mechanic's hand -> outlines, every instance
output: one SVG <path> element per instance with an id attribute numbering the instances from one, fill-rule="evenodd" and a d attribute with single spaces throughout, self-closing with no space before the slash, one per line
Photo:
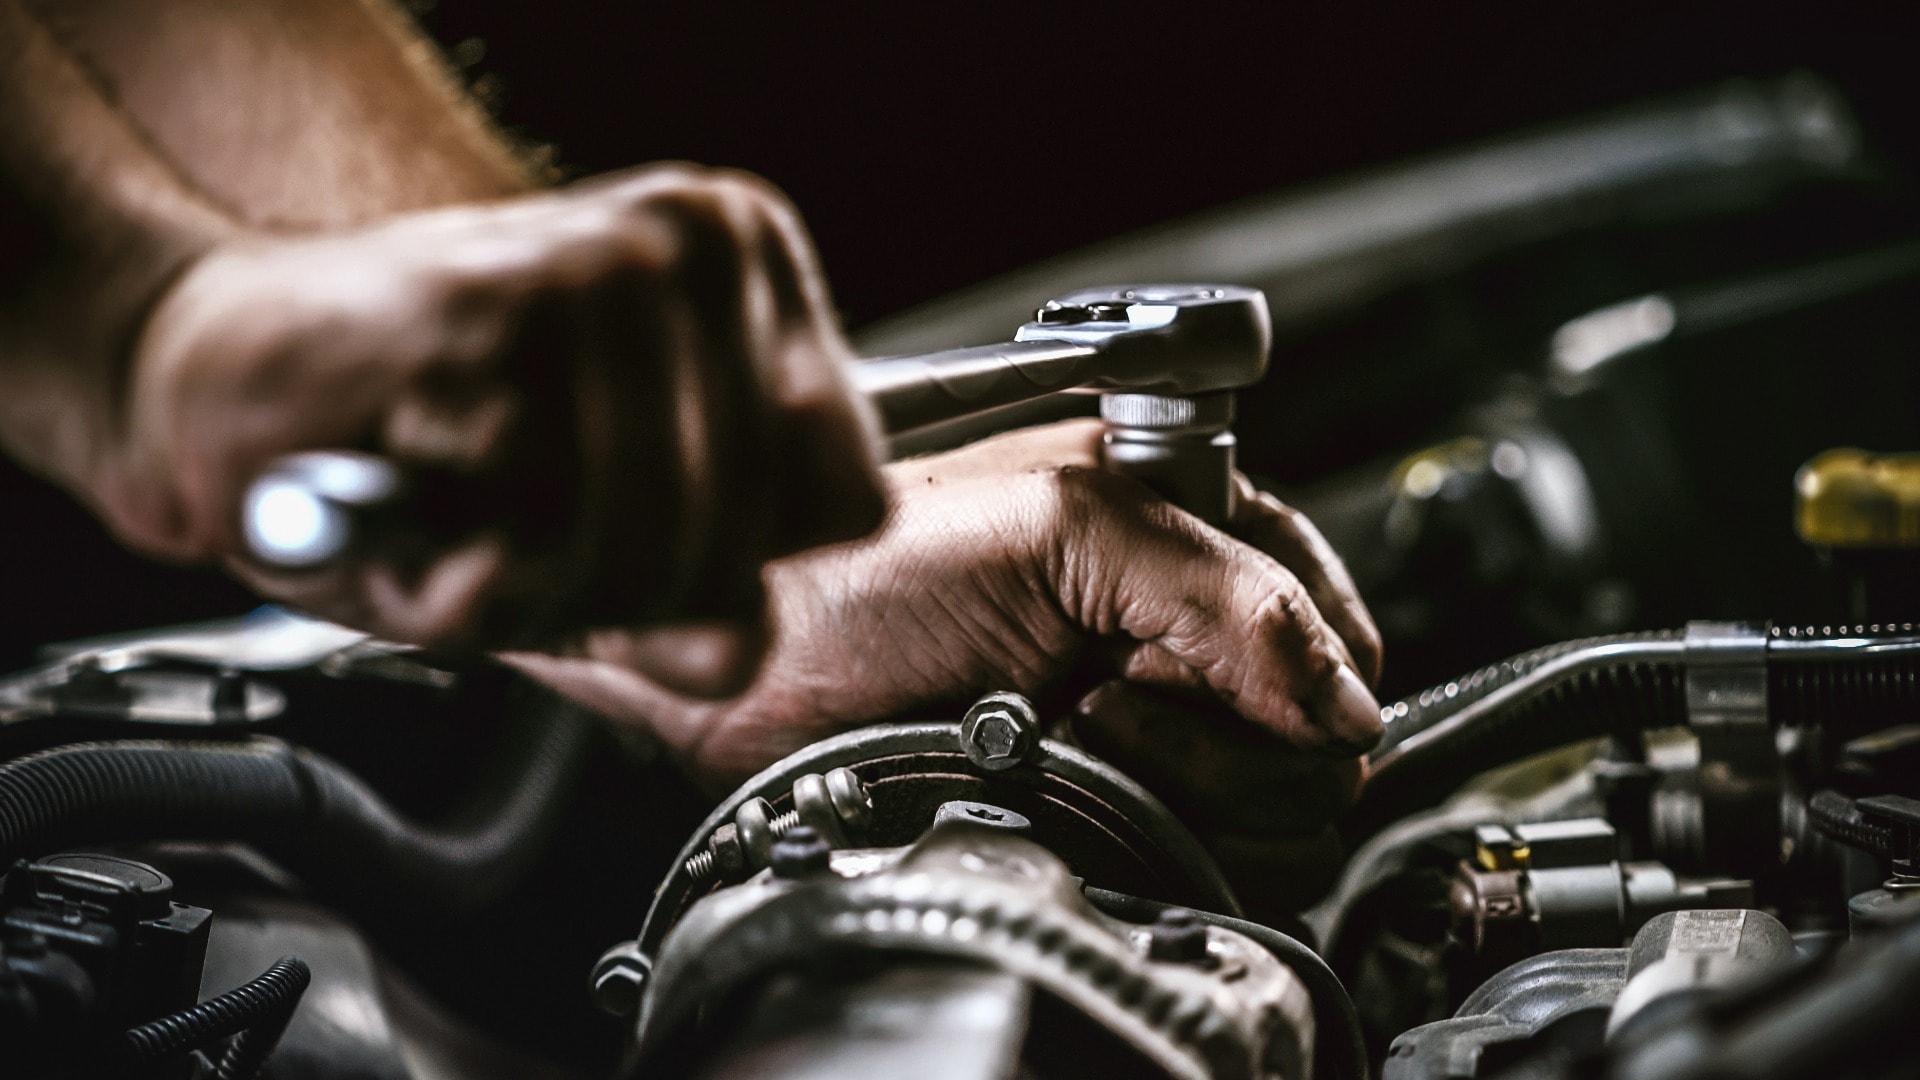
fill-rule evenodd
<path id="1" fill-rule="evenodd" d="M 652 727 L 700 779 L 727 786 L 822 735 L 931 706 L 957 712 L 986 690 L 1056 693 L 1063 682 L 1085 676 L 1074 732 L 1088 747 L 1138 777 L 1191 821 L 1244 855 L 1285 854 L 1318 831 L 1353 798 L 1362 774 L 1359 758 L 1382 732 L 1378 708 L 1366 685 L 1379 674 L 1380 638 L 1338 559 L 1306 519 L 1245 483 L 1235 540 L 1156 498 L 1138 483 L 1097 470 L 1098 423 L 1084 420 L 1005 435 L 959 451 L 887 466 L 896 506 L 886 527 L 876 538 L 774 563 L 767 576 L 775 619 L 774 647 L 757 682 L 738 700 L 703 703 L 667 692 L 627 669 L 621 635 L 597 635 L 589 647 L 594 660 L 515 655 L 511 661 L 593 708 Z"/>
<path id="2" fill-rule="evenodd" d="M 680 627 L 636 637 L 631 659 L 669 684 L 700 693 L 736 692 L 755 668 L 763 607 L 759 573 L 766 559 L 869 532 L 884 514 L 868 422 L 845 389 L 839 363 L 848 356 L 808 240 L 791 208 L 765 183 L 739 174 L 659 166 L 512 200 L 404 215 L 352 233 L 252 239 L 218 248 L 192 266 L 156 309 L 133 358 L 127 429 L 101 508 L 124 540 L 161 557 L 222 560 L 265 594 L 391 639 L 447 647 L 549 644 L 563 630 L 707 620 L 690 633 L 707 647 L 689 650 Z M 332 446 L 376 451 L 419 473 L 429 536 L 335 568 L 289 575 L 246 562 L 238 511 L 245 489 L 278 455 Z"/>

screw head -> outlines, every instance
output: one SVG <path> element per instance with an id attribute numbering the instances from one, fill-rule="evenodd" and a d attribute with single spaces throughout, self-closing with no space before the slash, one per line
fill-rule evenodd
<path id="1" fill-rule="evenodd" d="M 1030 702 L 1019 694 L 1000 692 L 984 696 L 971 707 L 962 722 L 960 736 L 963 750 L 972 761 L 983 768 L 996 771 L 1014 767 L 1030 759 L 1039 748 L 1039 719 Z"/>
<path id="2" fill-rule="evenodd" d="M 770 853 L 770 866 L 774 876 L 786 879 L 795 879 L 819 873 L 829 867 L 832 848 L 811 826 L 801 824 L 793 827 L 773 843 Z"/>
<path id="3" fill-rule="evenodd" d="M 942 804 L 936 812 L 935 823 L 956 819 L 970 824 L 1022 834 L 1031 832 L 1031 823 L 1025 816 L 1000 806 L 964 800 L 954 800 Z"/>
<path id="4" fill-rule="evenodd" d="M 826 787 L 833 806 L 843 823 L 856 834 L 869 823 L 873 815 L 874 803 L 871 795 L 857 775 L 849 768 L 841 767 L 829 771 L 825 776 Z"/>

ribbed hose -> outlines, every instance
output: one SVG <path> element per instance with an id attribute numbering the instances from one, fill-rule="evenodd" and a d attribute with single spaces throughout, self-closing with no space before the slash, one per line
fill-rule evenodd
<path id="1" fill-rule="evenodd" d="M 1589 738 L 1685 724 L 1686 714 L 1683 644 L 1675 635 L 1635 635 L 1587 641 L 1544 658 L 1535 653 L 1525 669 L 1517 668 L 1492 689 L 1482 689 L 1470 703 L 1452 708 L 1442 716 L 1427 712 L 1423 729 L 1396 738 L 1388 749 L 1373 754 L 1369 782 L 1345 826 L 1349 839 L 1360 839 L 1410 812 L 1439 803 L 1464 781 L 1487 770 L 1530 755 Z"/>
<path id="2" fill-rule="evenodd" d="M 1831 731 L 1848 738 L 1920 716 L 1920 650 L 1902 647 L 1920 627 L 1910 624 L 1847 627 L 1774 627 L 1769 634 L 1769 707 L 1779 721 Z M 1863 643 L 1836 656 L 1830 646 L 1839 641 Z"/>
<path id="3" fill-rule="evenodd" d="M 1678 640 L 1682 632 L 1665 630 L 1584 638 L 1544 646 L 1487 666 L 1458 679 L 1442 683 L 1382 708 L 1381 713 L 1386 732 L 1373 754 L 1379 757 L 1413 736 L 1425 731 L 1552 660 L 1583 649 L 1606 644 Z"/>
<path id="4" fill-rule="evenodd" d="M 1687 724 L 1686 685 L 1687 642 L 1682 631 L 1585 639 L 1536 650 L 1385 708 L 1389 732 L 1372 759 L 1372 776 L 1346 827 L 1349 840 L 1361 839 L 1409 812 L 1437 803 L 1466 780 L 1486 770 L 1546 750 L 1605 735 L 1621 735 Z M 1886 626 L 1774 629 L 1766 642 L 1769 716 L 1775 724 L 1822 728 L 1843 739 L 1920 717 L 1920 640 L 1912 623 Z"/>
<path id="5" fill-rule="evenodd" d="M 1892 855 L 1892 838 L 1890 830 L 1865 820 L 1852 798 L 1833 790 L 1817 791 L 1807 802 L 1808 821 L 1816 831 L 1833 840 L 1884 858 Z"/>
<path id="6" fill-rule="evenodd" d="M 206 1046 L 217 1040 L 237 1036 L 215 1070 L 215 1080 L 255 1080 L 262 1065 L 280 1039 L 311 979 L 308 965 L 296 958 L 286 956 L 249 983 L 179 1012 L 125 1032 L 125 1049 L 137 1062 L 154 1063 Z"/>
<path id="7" fill-rule="evenodd" d="M 508 892 L 543 848 L 591 747 L 590 721 L 564 706 L 518 720 L 502 751 L 514 767 L 508 781 L 485 793 L 449 827 L 427 827 L 405 819 L 341 765 L 331 759 L 266 740 L 240 745 L 153 741 L 82 744 L 45 751 L 0 766 L 0 865 L 93 841 L 179 840 L 245 841 L 329 892 L 379 896 L 384 903 L 406 902 L 441 912 L 483 908 Z"/>

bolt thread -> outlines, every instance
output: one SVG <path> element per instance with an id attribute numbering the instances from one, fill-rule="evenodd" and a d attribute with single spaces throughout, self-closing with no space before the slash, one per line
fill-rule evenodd
<path id="1" fill-rule="evenodd" d="M 689 857 L 683 865 L 684 871 L 694 883 L 701 883 L 712 876 L 716 868 L 714 853 L 710 847 Z M 797 811 L 789 811 L 773 817 L 769 823 L 769 829 L 774 840 L 784 836 L 800 823 Z M 837 814 L 844 820 L 845 814 Z"/>
<path id="2" fill-rule="evenodd" d="M 688 859 L 684 865 L 685 873 L 696 882 L 700 882 L 710 877 L 715 868 L 715 858 L 712 849 L 708 849 L 696 853 Z"/>

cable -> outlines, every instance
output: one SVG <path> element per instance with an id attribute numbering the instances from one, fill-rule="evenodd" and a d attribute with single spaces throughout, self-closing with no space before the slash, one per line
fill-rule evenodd
<path id="1" fill-rule="evenodd" d="M 1822 790 L 1813 794 L 1807 803 L 1808 820 L 1817 832 L 1831 839 L 1883 858 L 1890 857 L 1892 850 L 1891 830 L 1865 820 L 1852 798 L 1834 790 Z"/>
<path id="2" fill-rule="evenodd" d="M 1687 642 L 1680 632 L 1657 632 L 1580 640 L 1536 650 L 1382 709 L 1389 719 L 1387 738 L 1371 758 L 1369 782 L 1343 830 L 1350 841 L 1362 839 L 1395 820 L 1441 801 L 1464 781 L 1487 770 L 1544 751 L 1605 735 L 1625 735 L 1687 724 Z M 1765 654 L 1769 717 L 1775 725 L 1818 727 L 1842 739 L 1886 725 L 1886 717 L 1920 709 L 1920 638 L 1911 624 L 1864 627 L 1775 628 L 1766 635 Z"/>
<path id="3" fill-rule="evenodd" d="M 0 765 L 0 865 L 87 842 L 192 839 L 246 842 L 334 893 L 378 894 L 383 904 L 403 900 L 437 912 L 479 909 L 504 897 L 540 854 L 593 747 L 591 719 L 563 705 L 516 719 L 500 752 L 513 774 L 484 793 L 453 824 L 436 828 L 406 819 L 342 765 L 326 757 L 264 739 L 241 745 L 162 741 L 81 744 L 48 750 Z"/>
<path id="4" fill-rule="evenodd" d="M 216 1040 L 237 1036 L 215 1069 L 215 1080 L 255 1080 L 262 1064 L 277 1045 L 311 980 L 310 968 L 295 957 L 284 957 L 255 979 L 239 987 L 174 1014 L 130 1029 L 124 1035 L 124 1050 L 138 1062 L 153 1063 L 206 1046 Z"/>

